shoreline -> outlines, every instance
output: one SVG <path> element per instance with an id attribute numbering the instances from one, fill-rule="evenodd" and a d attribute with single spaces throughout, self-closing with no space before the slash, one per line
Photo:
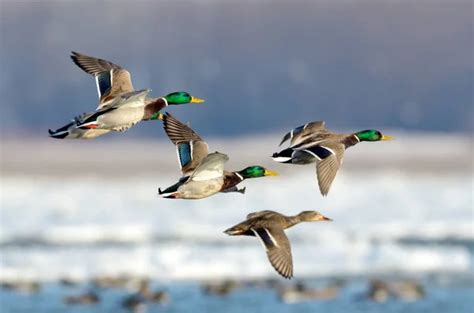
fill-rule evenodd
<path id="1" fill-rule="evenodd" d="M 1 159 L 1 176 L 39 176 L 58 177 L 95 174 L 102 176 L 115 177 L 146 174 L 161 175 L 179 175 L 179 169 L 174 146 L 164 138 L 143 140 L 118 139 L 106 140 L 56 140 L 48 138 L 10 138 L 3 139 L 0 145 Z M 350 149 L 345 155 L 342 170 L 348 172 L 357 172 L 371 170 L 392 170 L 400 172 L 434 173 L 438 174 L 473 172 L 472 154 L 473 140 L 469 135 L 454 135 L 422 134 L 404 137 L 405 134 L 395 133 L 396 140 L 389 143 L 365 143 Z M 279 149 L 276 140 L 279 134 L 263 135 L 257 138 L 247 137 L 225 139 L 221 138 L 209 138 L 210 151 L 223 151 L 231 157 L 227 167 L 231 169 L 240 169 L 252 163 L 275 168 L 286 175 L 301 168 L 310 171 L 313 165 L 297 166 L 275 163 L 269 155 Z"/>

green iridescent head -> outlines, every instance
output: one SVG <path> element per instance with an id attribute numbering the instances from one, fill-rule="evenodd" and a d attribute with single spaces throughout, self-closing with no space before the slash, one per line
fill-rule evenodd
<path id="1" fill-rule="evenodd" d="M 384 135 L 379 131 L 375 130 L 364 130 L 358 132 L 354 134 L 360 141 L 384 141 L 391 140 L 395 139 L 392 136 Z"/>
<path id="2" fill-rule="evenodd" d="M 278 173 L 257 165 L 258 166 L 250 166 L 238 172 L 244 179 L 261 177 L 266 176 L 276 176 L 279 174 Z"/>
<path id="3" fill-rule="evenodd" d="M 174 92 L 169 94 L 164 97 L 167 101 L 169 106 L 170 105 L 177 105 L 191 103 L 201 103 L 205 101 L 205 100 L 195 97 L 186 92 L 182 91 L 178 91 L 180 92 Z"/>

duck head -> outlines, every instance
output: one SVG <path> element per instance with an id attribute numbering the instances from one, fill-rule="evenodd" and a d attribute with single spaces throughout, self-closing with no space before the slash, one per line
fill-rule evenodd
<path id="1" fill-rule="evenodd" d="M 360 141 L 387 141 L 392 140 L 395 138 L 394 137 L 382 134 L 380 131 L 376 130 L 364 130 L 358 132 L 354 134 L 359 140 Z"/>
<path id="2" fill-rule="evenodd" d="M 206 100 L 196 97 L 195 97 L 186 92 L 182 91 L 177 91 L 179 92 L 174 92 L 169 94 L 164 97 L 167 101 L 168 105 L 176 105 L 192 103 L 201 103 L 205 101 Z"/>
<path id="3" fill-rule="evenodd" d="M 238 172 L 244 179 L 253 178 L 255 178 L 267 176 L 278 176 L 278 173 L 274 171 L 269 170 L 263 167 L 258 165 L 253 165 L 255 166 L 250 166 Z"/>
<path id="4" fill-rule="evenodd" d="M 316 211 L 302 211 L 296 216 L 300 219 L 299 220 L 308 222 L 323 221 L 331 221 L 333 220 L 329 218 Z"/>

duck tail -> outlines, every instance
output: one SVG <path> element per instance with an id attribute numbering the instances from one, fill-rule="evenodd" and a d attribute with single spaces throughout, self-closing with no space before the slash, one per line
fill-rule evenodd
<path id="1" fill-rule="evenodd" d="M 52 129 L 48 129 L 49 136 L 52 138 L 61 139 L 63 139 L 69 136 L 70 135 L 69 128 L 70 127 L 75 123 L 72 122 L 54 131 Z"/>
<path id="2" fill-rule="evenodd" d="M 292 148 L 288 148 L 278 152 L 277 152 L 272 155 L 272 159 L 277 162 L 282 163 L 292 163 L 292 158 L 294 151 Z"/>
<path id="3" fill-rule="evenodd" d="M 180 198 L 180 193 L 176 192 L 166 195 L 162 196 L 163 198 L 172 199 L 176 199 Z"/>
<path id="4" fill-rule="evenodd" d="M 113 110 L 115 109 L 113 108 L 106 108 L 94 112 L 88 113 L 84 113 L 81 115 L 74 118 L 74 121 L 76 125 L 76 128 L 83 129 L 94 129 L 98 128 L 98 121 L 97 119 L 104 114 Z"/>
<path id="5" fill-rule="evenodd" d="M 50 129 L 48 129 L 49 137 L 59 139 L 63 139 L 69 136 L 69 131 L 64 131 L 58 132 L 60 131 L 54 131 Z"/>
<path id="6" fill-rule="evenodd" d="M 291 148 L 287 148 L 277 153 L 274 153 L 272 157 L 274 161 L 282 163 L 298 164 L 300 165 L 309 164 L 321 159 L 318 154 L 314 152 L 312 148 L 300 150 L 295 150 Z"/>
<path id="7" fill-rule="evenodd" d="M 81 124 L 77 125 L 77 128 L 86 130 L 89 129 L 94 129 L 98 128 L 97 121 L 92 121 L 94 122 L 84 123 L 86 124 Z"/>
<path id="8" fill-rule="evenodd" d="M 174 189 L 170 187 L 164 190 L 163 190 L 160 188 L 158 188 L 158 194 L 164 198 L 173 199 L 179 198 L 179 193 L 175 190 L 178 188 Z M 174 187 L 173 185 L 172 187 Z"/>

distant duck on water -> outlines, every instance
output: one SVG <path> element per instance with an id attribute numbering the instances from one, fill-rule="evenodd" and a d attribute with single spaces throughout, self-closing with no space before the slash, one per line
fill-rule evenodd
<path id="1" fill-rule="evenodd" d="M 286 134 L 280 143 L 280 147 L 286 140 L 290 140 L 290 147 L 273 154 L 273 160 L 281 163 L 296 164 L 307 164 L 316 162 L 316 166 L 319 189 L 322 195 L 325 196 L 329 193 L 330 188 L 342 163 L 344 152 L 346 149 L 363 141 L 367 141 L 371 142 L 392 140 L 393 137 L 385 135 L 376 130 L 365 130 L 350 134 L 344 134 L 334 133 L 327 130 L 323 121 L 315 121 L 295 128 Z"/>

